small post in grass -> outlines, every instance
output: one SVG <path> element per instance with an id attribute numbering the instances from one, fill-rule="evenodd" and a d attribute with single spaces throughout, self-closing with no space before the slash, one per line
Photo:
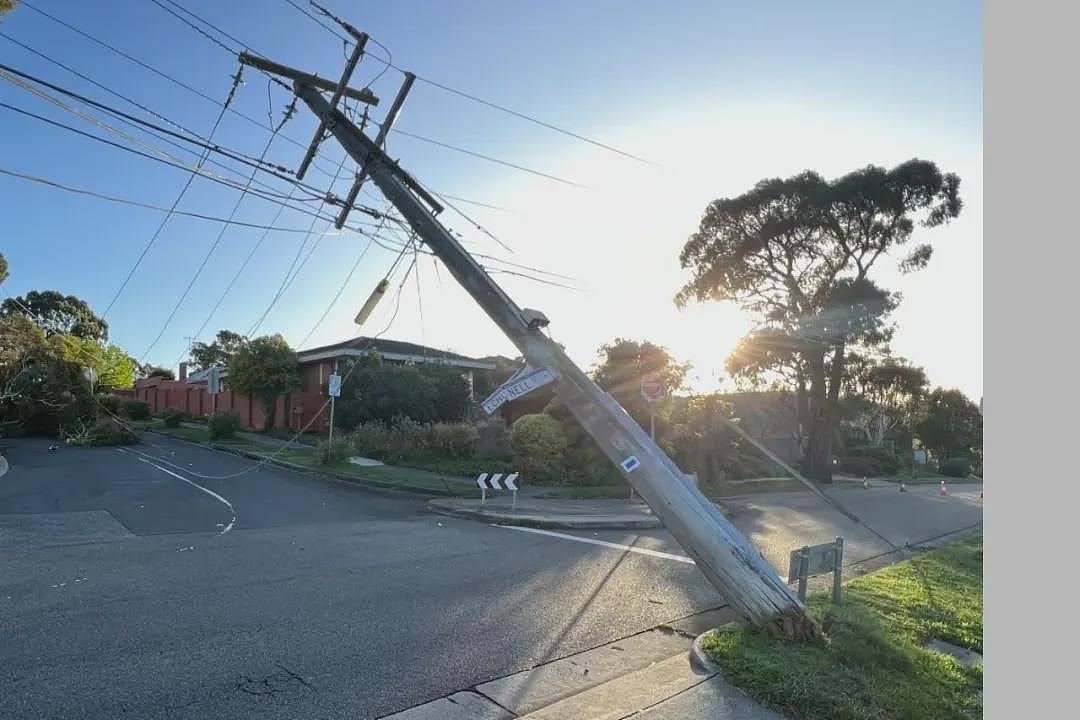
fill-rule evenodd
<path id="1" fill-rule="evenodd" d="M 800 551 L 799 562 L 798 587 L 798 597 L 801 601 L 806 602 L 807 581 L 809 572 L 810 550 L 809 546 L 803 546 Z"/>
<path id="2" fill-rule="evenodd" d="M 843 538 L 838 536 L 835 540 L 836 547 L 834 556 L 833 579 L 833 602 L 839 604 L 841 601 L 841 590 L 842 576 Z"/>

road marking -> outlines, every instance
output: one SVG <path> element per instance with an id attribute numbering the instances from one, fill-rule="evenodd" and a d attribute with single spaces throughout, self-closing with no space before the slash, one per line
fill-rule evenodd
<path id="1" fill-rule="evenodd" d="M 541 529 L 507 525 L 498 526 L 512 530 L 543 535 L 620 550 L 691 564 L 696 564 L 693 559 L 682 555 L 673 554 L 649 549 L 578 536 Z"/>
<path id="2" fill-rule="evenodd" d="M 229 509 L 232 514 L 232 520 L 221 530 L 219 534 L 223 535 L 231 530 L 236 521 L 237 517 L 235 509 L 228 500 L 215 492 L 196 483 L 162 466 L 148 460 L 144 457 L 139 457 L 139 461 L 149 464 L 158 469 L 188 484 L 209 495 L 225 505 Z M 136 451 L 119 448 L 117 449 L 121 452 L 140 455 L 144 455 Z M 154 458 L 167 464 L 171 464 L 166 461 Z"/>

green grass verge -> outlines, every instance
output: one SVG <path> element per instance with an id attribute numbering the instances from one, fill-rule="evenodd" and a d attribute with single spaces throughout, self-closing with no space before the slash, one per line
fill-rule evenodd
<path id="1" fill-rule="evenodd" d="M 278 454 L 274 458 L 318 472 L 327 472 L 354 478 L 358 481 L 389 489 L 394 489 L 464 497 L 480 497 L 479 489 L 457 478 L 419 469 L 396 466 L 385 466 L 365 467 L 342 461 L 323 465 L 313 453 L 289 449 Z M 274 451 L 264 446 L 247 445 L 244 449 L 263 456 L 272 455 Z"/>
<path id="2" fill-rule="evenodd" d="M 774 641 L 747 629 L 727 630 L 708 635 L 703 642 L 706 653 L 722 667 L 725 677 L 756 699 L 793 720 L 965 720 L 982 716 L 982 664 L 969 670 L 952 658 L 922 648 L 921 641 L 934 637 L 981 653 L 983 632 L 982 565 L 982 538 L 978 538 L 948 546 L 846 583 L 842 605 L 832 606 L 827 592 L 810 596 L 809 611 L 821 621 L 828 638 L 823 647 Z"/>

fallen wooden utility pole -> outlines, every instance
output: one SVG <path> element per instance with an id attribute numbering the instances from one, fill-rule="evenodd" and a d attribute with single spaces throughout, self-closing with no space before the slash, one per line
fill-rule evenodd
<path id="1" fill-rule="evenodd" d="M 610 395 L 597 386 L 542 330 L 549 322 L 539 311 L 519 308 L 435 217 L 441 207 L 421 202 L 431 197 L 372 140 L 321 95 L 320 90 L 305 81 L 312 76 L 289 68 L 286 75 L 293 78 L 295 91 L 407 221 L 420 238 L 515 345 L 533 368 L 550 368 L 556 375 L 556 394 L 662 522 L 734 610 L 748 623 L 774 636 L 792 639 L 819 639 L 821 631 L 793 592 L 721 512 L 699 492 L 692 479 L 681 471 Z"/>

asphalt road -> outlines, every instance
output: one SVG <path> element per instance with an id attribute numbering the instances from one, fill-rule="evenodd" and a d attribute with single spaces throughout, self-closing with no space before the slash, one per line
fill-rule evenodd
<path id="1" fill-rule="evenodd" d="M 47 440 L 4 441 L 11 468 L 0 480 L 0 718 L 28 718 L 360 718 L 377 717 L 722 604 L 719 598 L 664 531 L 542 534 L 423 513 L 423 497 L 382 495 L 269 467 L 156 436 L 136 449 L 63 447 L 50 454 Z M 782 555 L 802 537 L 855 533 L 816 500 L 777 498 L 742 508 L 734 519 L 768 555 Z M 910 495 L 938 508 L 933 514 L 913 499 L 917 513 L 897 513 L 884 494 L 857 496 L 864 512 L 926 537 L 965 525 L 982 511 L 969 497 L 934 498 L 934 487 Z M 848 557 L 875 550 L 873 537 L 854 542 Z M 791 522 L 796 529 L 785 536 L 776 527 Z"/>

